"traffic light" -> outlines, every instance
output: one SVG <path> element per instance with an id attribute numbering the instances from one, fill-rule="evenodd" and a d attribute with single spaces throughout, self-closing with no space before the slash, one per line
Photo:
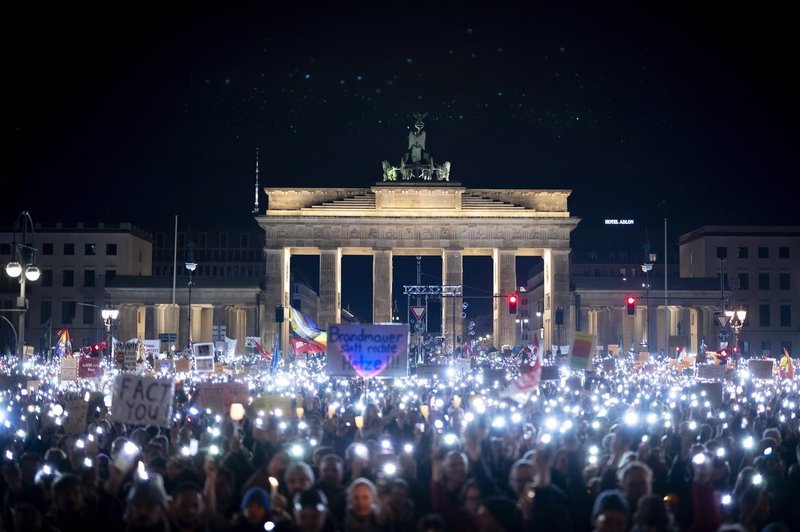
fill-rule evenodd
<path id="1" fill-rule="evenodd" d="M 629 316 L 633 316 L 635 315 L 636 307 L 636 298 L 633 296 L 627 296 L 626 299 L 626 303 L 627 315 Z"/>
<path id="2" fill-rule="evenodd" d="M 517 312 L 518 297 L 517 294 L 510 294 L 507 299 L 508 301 L 508 308 L 509 314 L 516 314 Z"/>

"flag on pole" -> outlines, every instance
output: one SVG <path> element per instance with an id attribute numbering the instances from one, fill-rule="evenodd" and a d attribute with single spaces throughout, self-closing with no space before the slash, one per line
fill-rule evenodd
<path id="1" fill-rule="evenodd" d="M 250 348 L 254 348 L 262 355 L 268 360 L 272 360 L 273 357 L 271 353 L 267 352 L 260 343 L 260 337 L 245 337 L 245 347 Z"/>
<path id="2" fill-rule="evenodd" d="M 278 335 L 275 335 L 274 346 L 270 369 L 270 373 L 273 374 L 277 368 L 280 357 L 280 347 L 278 339 Z"/>
<path id="3" fill-rule="evenodd" d="M 65 328 L 60 330 L 56 334 L 58 339 L 54 348 L 54 351 L 57 356 L 63 356 L 72 354 L 72 347 L 70 335 L 68 329 Z"/>
<path id="4" fill-rule="evenodd" d="M 530 394 L 540 386 L 542 366 L 541 365 L 541 356 L 532 354 L 533 359 L 531 365 L 523 364 L 520 369 L 520 376 L 499 395 L 512 399 L 518 403 L 523 404 L 528 401 Z"/>

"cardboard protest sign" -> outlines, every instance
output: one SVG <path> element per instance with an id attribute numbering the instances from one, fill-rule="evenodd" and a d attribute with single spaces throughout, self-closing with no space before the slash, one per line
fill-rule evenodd
<path id="1" fill-rule="evenodd" d="M 328 375 L 339 376 L 382 377 L 405 377 L 408 373 L 408 342 L 409 330 L 407 324 L 389 324 L 385 325 L 363 324 L 332 324 L 328 327 L 326 370 Z"/>
<path id="2" fill-rule="evenodd" d="M 594 344 L 594 335 L 579 332 L 575 332 L 575 335 L 569 357 L 569 366 L 571 370 L 585 370 L 589 368 L 590 362 L 594 352 L 593 346 Z"/>
<path id="3" fill-rule="evenodd" d="M 89 410 L 89 403 L 82 398 L 71 399 L 65 402 L 64 409 L 68 414 L 65 421 L 64 426 L 66 433 L 71 434 L 81 433 L 85 430 L 87 423 L 87 418 Z"/>
<path id="4" fill-rule="evenodd" d="M 773 379 L 774 361 L 771 359 L 764 360 L 752 359 L 748 361 L 748 369 L 752 378 L 755 379 Z"/>
<path id="5" fill-rule="evenodd" d="M 726 371 L 726 366 L 715 364 L 699 364 L 696 366 L 697 370 L 696 378 L 701 380 L 718 381 L 722 381 L 725 379 Z"/>
<path id="6" fill-rule="evenodd" d="M 73 380 L 77 380 L 79 375 L 78 368 L 78 361 L 76 358 L 69 356 L 62 357 L 60 362 L 61 370 L 61 381 Z"/>
<path id="7" fill-rule="evenodd" d="M 146 357 L 152 357 L 154 358 L 160 353 L 161 341 L 160 339 L 143 339 L 142 342 L 142 348 Z"/>
<path id="8" fill-rule="evenodd" d="M 175 366 L 175 371 L 179 373 L 183 373 L 191 371 L 191 362 L 187 359 L 184 358 L 180 359 L 176 359 L 174 364 Z"/>
<path id="9" fill-rule="evenodd" d="M 195 366 L 195 371 L 201 373 L 212 373 L 215 371 L 214 358 L 214 343 L 196 343 L 192 345 L 192 351 L 194 356 Z"/>
<path id="10" fill-rule="evenodd" d="M 197 385 L 197 404 L 204 409 L 208 408 L 217 413 L 221 413 L 225 414 L 229 411 L 231 403 L 241 403 L 247 405 L 249 398 L 249 393 L 247 385 L 243 382 L 232 381 L 223 383 L 207 382 L 202 382 Z"/>
<path id="11" fill-rule="evenodd" d="M 124 346 L 124 350 L 123 367 L 126 369 L 135 369 L 138 359 L 138 352 L 140 348 L 139 342 L 136 340 L 125 342 Z"/>
<path id="12" fill-rule="evenodd" d="M 263 411 L 264 413 L 268 413 L 276 408 L 281 410 L 284 415 L 291 413 L 292 403 L 291 398 L 282 396 L 272 395 L 263 395 L 253 399 L 252 406 L 256 412 Z"/>
<path id="13" fill-rule="evenodd" d="M 113 420 L 126 424 L 139 425 L 152 425 L 166 427 L 170 425 L 175 384 L 173 380 L 170 380 L 139 376 L 134 374 L 124 374 L 118 376 L 115 381 L 112 399 L 111 414 Z"/>

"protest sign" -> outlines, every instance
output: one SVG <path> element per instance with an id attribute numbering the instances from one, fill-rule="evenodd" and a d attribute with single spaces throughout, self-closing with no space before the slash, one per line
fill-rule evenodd
<path id="1" fill-rule="evenodd" d="M 191 363 L 188 359 L 183 358 L 175 360 L 175 371 L 179 373 L 185 373 L 191 371 Z"/>
<path id="2" fill-rule="evenodd" d="M 290 414 L 292 406 L 291 398 L 282 396 L 272 395 L 262 395 L 264 396 L 255 397 L 251 405 L 256 412 L 262 411 L 267 413 L 277 408 L 285 415 Z"/>
<path id="3" fill-rule="evenodd" d="M 101 357 L 80 357 L 78 371 L 79 377 L 84 378 L 89 378 L 98 377 L 102 374 L 101 365 Z"/>
<path id="4" fill-rule="evenodd" d="M 36 380 L 28 380 L 26 385 L 26 389 L 31 392 L 37 392 L 40 386 L 40 382 L 37 378 Z"/>
<path id="5" fill-rule="evenodd" d="M 79 375 L 78 370 L 78 360 L 71 356 L 65 356 L 61 358 L 61 381 L 73 380 L 77 380 Z"/>
<path id="6" fill-rule="evenodd" d="M 142 342 L 142 348 L 144 352 L 144 356 L 154 358 L 160 353 L 161 339 L 143 339 Z"/>
<path id="7" fill-rule="evenodd" d="M 204 409 L 208 408 L 217 413 L 221 413 L 225 414 L 229 411 L 231 403 L 238 403 L 247 404 L 249 399 L 249 393 L 247 385 L 243 382 L 232 381 L 223 383 L 211 382 L 202 382 L 197 385 L 197 404 Z"/>
<path id="8" fill-rule="evenodd" d="M 134 340 L 129 341 L 124 344 L 124 350 L 123 367 L 126 369 L 135 369 L 138 358 L 138 353 L 140 346 L 138 341 L 134 339 Z"/>
<path id="9" fill-rule="evenodd" d="M 174 381 L 130 374 L 118 375 L 115 381 L 112 399 L 111 414 L 113 420 L 124 424 L 143 425 L 151 425 L 165 427 L 170 426 L 174 388 Z"/>
<path id="10" fill-rule="evenodd" d="M 67 434 L 74 434 L 83 432 L 86 428 L 89 409 L 89 403 L 82 398 L 71 399 L 65 402 L 64 409 L 67 415 L 64 427 Z"/>
<path id="11" fill-rule="evenodd" d="M 713 381 L 724 381 L 727 367 L 723 365 L 713 364 L 699 364 L 696 366 L 697 372 L 697 379 Z"/>
<path id="12" fill-rule="evenodd" d="M 589 368 L 590 361 L 594 351 L 592 347 L 594 343 L 594 335 L 579 332 L 575 332 L 575 335 L 569 357 L 569 366 L 571 370 L 584 370 Z"/>
<path id="13" fill-rule="evenodd" d="M 547 380 L 558 380 L 560 377 L 560 373 L 558 365 L 543 365 L 542 368 L 541 376 L 540 380 L 544 381 Z"/>
<path id="14" fill-rule="evenodd" d="M 619 348 L 619 344 L 608 344 L 608 347 L 607 347 L 609 355 L 616 357 L 618 357 L 620 349 Z"/>
<path id="15" fill-rule="evenodd" d="M 212 373 L 215 371 L 214 358 L 214 343 L 196 343 L 192 345 L 192 351 L 194 356 L 195 366 L 195 371 L 201 373 Z"/>
<path id="16" fill-rule="evenodd" d="M 327 355 L 326 368 L 328 375 L 337 376 L 383 377 L 405 377 L 408 373 L 408 324 L 388 324 L 384 325 L 364 324 L 331 324 L 328 329 L 327 342 Z"/>
<path id="17" fill-rule="evenodd" d="M 752 359 L 748 361 L 748 369 L 752 378 L 755 379 L 773 379 L 774 362 L 772 359 L 762 360 Z"/>

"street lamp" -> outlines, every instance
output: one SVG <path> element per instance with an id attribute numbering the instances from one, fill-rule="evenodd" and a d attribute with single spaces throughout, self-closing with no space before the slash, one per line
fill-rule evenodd
<path id="1" fill-rule="evenodd" d="M 739 334 L 744 324 L 747 315 L 747 311 L 741 308 L 735 311 L 731 310 L 725 311 L 725 315 L 729 318 L 729 324 L 734 333 L 734 353 L 737 357 L 739 351 L 738 342 Z"/>
<path id="2" fill-rule="evenodd" d="M 649 292 L 650 285 L 649 280 L 649 272 L 653 269 L 653 264 L 656 260 L 656 253 L 647 253 L 646 262 L 640 266 L 646 277 L 645 281 L 646 295 L 646 333 L 642 343 L 648 346 L 648 351 L 651 351 L 649 344 L 650 328 Z M 649 250 L 649 241 L 645 247 Z"/>
<path id="3" fill-rule="evenodd" d="M 35 265 L 35 258 L 38 251 L 35 245 L 35 234 L 34 225 L 28 211 L 23 211 L 18 215 L 13 228 L 12 253 L 12 259 L 6 266 L 5 271 L 10 277 L 19 279 L 20 293 L 16 303 L 19 311 L 18 343 L 17 352 L 18 360 L 21 366 L 24 357 L 25 333 L 25 320 L 28 303 L 26 296 L 26 281 L 36 282 L 40 277 L 41 271 Z M 17 242 L 17 225 L 21 226 L 22 243 Z M 28 230 L 30 230 L 30 244 L 28 240 Z"/>
<path id="4" fill-rule="evenodd" d="M 189 288 L 188 297 L 188 347 L 191 351 L 192 345 L 192 288 L 193 282 L 192 275 L 198 266 L 194 261 L 194 245 L 190 238 L 187 248 L 187 260 L 185 263 L 185 268 L 189 273 L 188 290 Z"/>
<path id="5" fill-rule="evenodd" d="M 113 343 L 112 328 L 113 322 L 119 317 L 119 310 L 113 307 L 108 302 L 105 307 L 101 311 L 101 316 L 105 325 L 107 333 L 107 340 L 106 353 L 109 364 L 113 363 Z"/>

